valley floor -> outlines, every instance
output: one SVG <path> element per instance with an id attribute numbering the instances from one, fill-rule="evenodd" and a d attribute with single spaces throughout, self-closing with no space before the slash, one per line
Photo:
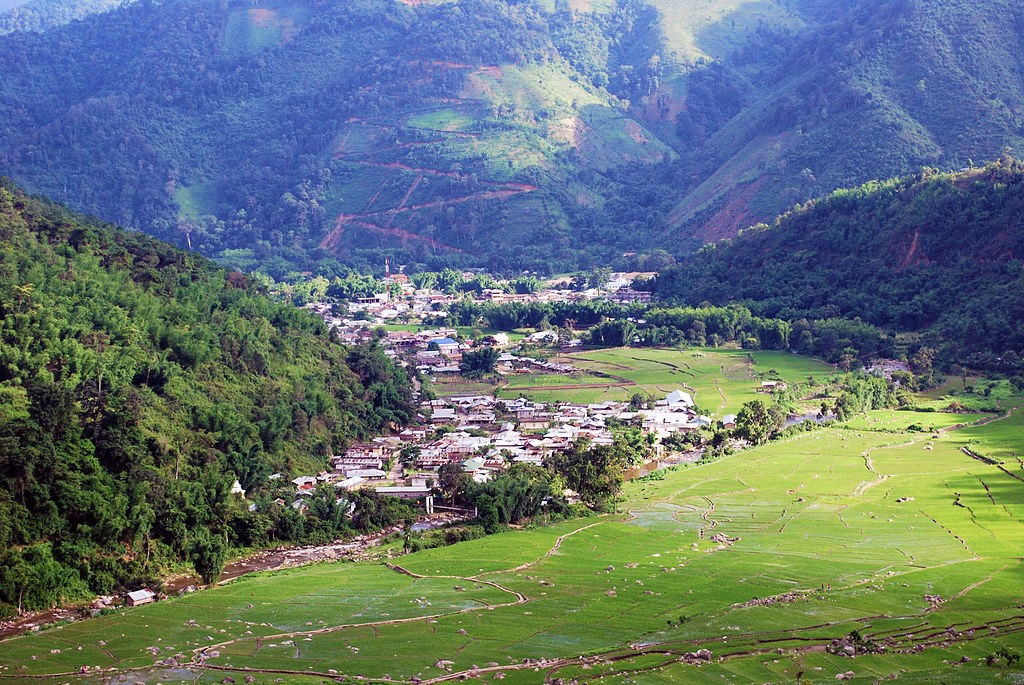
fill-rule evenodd
<path id="1" fill-rule="evenodd" d="M 813 431 L 698 466 L 680 466 L 630 484 L 616 514 L 498 535 L 392 559 L 390 563 L 336 563 L 248 576 L 222 587 L 4 642 L 0 654 L 0 682 L 116 682 L 339 681 L 442 682 L 458 680 L 534 683 L 555 680 L 596 683 L 837 681 L 964 682 L 1014 681 L 1024 669 L 1014 659 L 1024 648 L 1024 612 L 1021 601 L 1024 501 L 1024 410 L 1013 410 L 1000 419 L 958 430 L 908 431 L 924 414 L 882 411 L 845 426 Z"/>

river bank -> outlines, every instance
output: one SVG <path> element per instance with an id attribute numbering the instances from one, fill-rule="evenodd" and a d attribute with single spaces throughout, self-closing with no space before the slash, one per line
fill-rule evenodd
<path id="1" fill-rule="evenodd" d="M 366 556 L 369 550 L 380 545 L 383 540 L 403 531 L 403 526 L 393 526 L 375 533 L 363 535 L 351 539 L 334 541 L 327 544 L 267 549 L 227 562 L 217 582 L 218 586 L 251 573 L 273 571 L 316 563 L 349 559 L 356 561 Z M 58 608 L 28 613 L 0 622 L 0 640 L 40 630 L 44 627 L 54 624 L 88 619 L 99 613 L 98 602 L 102 604 L 102 598 L 98 597 L 80 606 Z M 192 575 L 179 575 L 165 578 L 162 591 L 167 595 L 196 591 L 201 587 L 200 577 Z M 418 518 L 413 527 L 413 532 L 423 532 L 454 523 L 465 521 L 467 517 L 447 512 Z M 120 606 L 119 598 L 112 606 Z"/>

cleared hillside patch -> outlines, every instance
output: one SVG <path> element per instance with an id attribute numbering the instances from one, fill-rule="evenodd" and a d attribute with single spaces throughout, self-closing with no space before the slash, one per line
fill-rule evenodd
<path id="1" fill-rule="evenodd" d="M 291 40 L 311 16 L 311 9 L 301 3 L 274 8 L 233 9 L 228 16 L 223 43 L 225 52 L 230 55 L 253 54 Z"/>

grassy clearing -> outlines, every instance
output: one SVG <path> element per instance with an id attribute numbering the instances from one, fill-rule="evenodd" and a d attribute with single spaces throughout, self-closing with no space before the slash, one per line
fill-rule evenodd
<path id="1" fill-rule="evenodd" d="M 446 397 L 476 395 L 491 395 L 495 392 L 496 386 L 488 382 L 465 379 L 458 375 L 450 375 L 440 374 L 432 382 L 432 390 L 440 397 Z"/>
<path id="2" fill-rule="evenodd" d="M 27 636 L 5 641 L 2 662 L 13 670 L 28 674 L 76 670 L 82 665 L 125 668 L 153 665 L 154 661 L 181 653 L 189 656 L 196 650 L 251 636 L 275 642 L 286 651 L 295 640 L 286 633 L 314 631 L 347 623 L 369 623 L 457 612 L 516 601 L 512 596 L 491 586 L 465 583 L 465 590 L 457 591 L 449 578 L 416 579 L 388 570 L 379 565 L 333 564 L 248 577 L 240 582 L 188 596 L 53 629 L 42 636 Z M 40 645 L 57 645 L 46 648 L 47 658 L 43 659 Z"/>
<path id="3" fill-rule="evenodd" d="M 739 47 L 743 40 L 760 27 L 768 26 L 778 29 L 798 29 L 803 23 L 780 2 L 746 2 L 742 0 L 652 0 L 651 4 L 658 8 L 663 18 L 662 26 L 677 28 L 666 37 L 671 48 L 684 60 L 693 61 L 699 57 L 722 58 Z"/>
<path id="4" fill-rule="evenodd" d="M 470 128 L 475 124 L 475 120 L 463 112 L 452 109 L 441 109 L 419 113 L 406 119 L 406 126 L 416 128 L 445 131 L 460 131 Z"/>
<path id="5" fill-rule="evenodd" d="M 229 14 L 224 39 L 224 51 L 231 55 L 253 54 L 291 39 L 295 34 L 309 19 L 311 14 L 309 8 L 301 5 L 293 5 L 270 9 L 236 9 Z"/>
<path id="6" fill-rule="evenodd" d="M 201 183 L 190 186 L 178 186 L 173 193 L 179 208 L 180 215 L 185 219 L 196 220 L 205 215 L 215 214 L 219 198 L 218 189 L 215 183 Z"/>
<path id="7" fill-rule="evenodd" d="M 1022 467 L 1021 458 L 1024 454 L 1021 435 L 1024 435 L 1024 416 L 1021 409 L 1016 409 L 1008 418 L 996 420 L 985 426 L 968 428 L 958 432 L 955 436 L 958 444 L 984 456 L 1001 461 L 1008 467 L 1018 469 Z"/>
<path id="8" fill-rule="evenodd" d="M 602 682 L 826 682 L 851 669 L 862 682 L 894 677 L 901 682 L 993 682 L 1016 671 L 984 662 L 1000 648 L 1020 653 L 1024 626 L 1018 599 L 1024 542 L 1024 484 L 1015 470 L 971 459 L 959 449 L 966 444 L 1020 454 L 1024 446 L 1019 414 L 957 431 L 899 432 L 914 414 L 879 412 L 860 423 L 802 434 L 706 464 L 673 469 L 661 480 L 628 483 L 617 514 L 499 535 L 395 559 L 417 579 L 374 564 L 334 564 L 256 577 L 208 592 L 4 642 L 0 655 L 0 673 L 48 674 L 73 670 L 83 663 L 120 668 L 151 666 L 156 659 L 216 644 L 206 663 L 271 671 L 284 682 L 314 682 L 309 673 L 401 680 L 449 675 L 437 663 L 480 683 L 501 672 L 509 683 L 537 683 L 539 674 L 522 660 L 548 659 L 543 676 Z M 885 653 L 843 657 L 826 653 L 822 647 L 854 630 L 888 647 Z M 131 673 L 132 680 L 220 682 L 225 672 L 156 670 Z M 715 658 L 699 667 L 680 662 L 682 653 L 709 648 Z M 779 373 L 806 373 L 799 363 Z M 706 353 L 696 361 L 725 364 Z"/>
<path id="9" fill-rule="evenodd" d="M 570 375 L 551 373 L 532 373 L 508 378 L 508 386 L 504 388 L 502 392 L 503 396 L 517 396 L 521 394 L 531 394 L 530 390 L 538 387 L 587 384 L 608 384 L 617 382 L 606 378 L 589 374 L 580 374 Z"/>

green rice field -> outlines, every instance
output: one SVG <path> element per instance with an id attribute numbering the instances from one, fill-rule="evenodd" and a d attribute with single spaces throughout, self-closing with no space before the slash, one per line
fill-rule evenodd
<path id="1" fill-rule="evenodd" d="M 663 396 L 676 389 L 684 389 L 691 393 L 699 406 L 717 416 L 738 412 L 743 404 L 763 395 L 756 393 L 763 375 L 774 369 L 788 383 L 806 383 L 809 377 L 823 378 L 833 372 L 832 366 L 813 359 L 782 352 L 710 349 L 617 348 L 570 355 L 564 360 L 585 371 L 597 372 L 628 380 L 628 385 L 607 377 L 577 380 L 567 388 L 554 390 L 532 390 L 537 385 L 547 386 L 555 384 L 534 382 L 525 377 L 514 381 L 502 391 L 502 397 L 514 397 L 522 394 L 539 401 L 551 402 L 566 401 L 581 403 L 594 403 L 609 400 L 628 400 L 634 392 L 644 391 Z M 598 387 L 572 387 L 572 385 L 585 385 Z"/>
<path id="2" fill-rule="evenodd" d="M 246 578 L 214 589 L 0 642 L 0 681 L 48 683 L 155 682 L 292 682 L 546 682 L 631 683 L 777 683 L 874 682 L 1021 683 L 1024 666 L 1010 659 L 1024 651 L 1023 567 L 1024 468 L 1016 457 L 1024 448 L 1021 409 L 1002 416 L 880 411 L 841 426 L 808 432 L 698 466 L 675 467 L 659 478 L 627 483 L 616 513 L 501 534 L 391 559 L 389 563 L 332 563 Z M 697 374 L 698 361 L 726 366 L 722 358 L 686 358 L 697 388 L 714 388 L 711 373 Z M 783 374 L 807 374 L 809 362 L 784 356 L 769 361 Z M 729 403 L 750 383 L 720 379 Z M 1000 465 L 970 457 L 962 447 L 1001 459 Z M 929 420 L 927 430 L 905 430 Z"/>

